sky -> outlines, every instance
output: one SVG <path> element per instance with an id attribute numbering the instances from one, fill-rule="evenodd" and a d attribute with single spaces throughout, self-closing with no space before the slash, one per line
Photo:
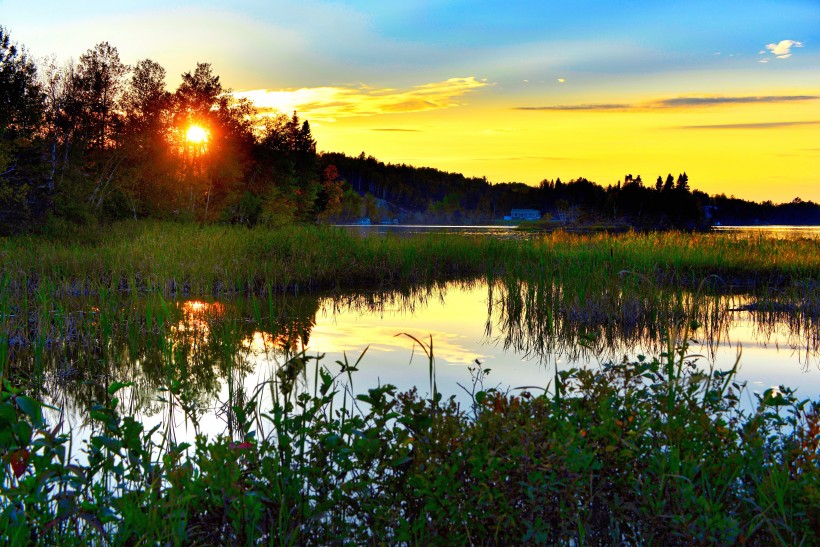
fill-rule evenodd
<path id="1" fill-rule="evenodd" d="M 209 62 L 225 86 L 254 101 L 263 112 L 294 112 L 309 120 L 320 150 L 371 155 L 386 162 L 428 166 L 499 182 L 537 183 L 544 179 L 585 177 L 602 185 L 615 184 L 629 173 L 651 183 L 661 174 L 687 172 L 692 188 L 754 200 L 791 201 L 796 197 L 820 202 L 820 0 L 613 1 L 337 0 L 201 2 L 21 1 L 0 0 L 0 24 L 35 57 L 54 55 L 61 61 L 76 59 L 99 42 L 108 41 L 129 65 L 149 57 L 167 68 L 170 90 L 199 62 Z"/>

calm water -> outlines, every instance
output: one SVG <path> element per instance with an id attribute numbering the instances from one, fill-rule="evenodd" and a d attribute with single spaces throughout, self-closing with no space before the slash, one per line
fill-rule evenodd
<path id="1" fill-rule="evenodd" d="M 160 388 L 178 382 L 199 409 L 200 430 L 213 434 L 226 431 L 228 394 L 240 387 L 245 396 L 273 378 L 288 354 L 304 349 L 310 355 L 325 354 L 321 364 L 337 372 L 336 361 L 354 362 L 363 354 L 352 390 L 357 394 L 379 384 L 391 383 L 406 391 L 416 386 L 421 394 L 429 393 L 428 359 L 410 336 L 433 345 L 438 390 L 469 406 L 476 360 L 490 370 L 482 386 L 507 390 L 548 388 L 556 369 L 587 366 L 637 355 L 658 355 L 665 347 L 660 334 L 635 313 L 632 320 L 612 323 L 578 309 L 554 314 L 533 304 L 517 305 L 529 290 L 523 286 L 490 286 L 482 282 L 453 283 L 412 293 L 380 293 L 317 297 L 283 298 L 273 303 L 274 315 L 263 314 L 272 302 L 250 301 L 211 302 L 191 300 L 172 303 L 169 327 L 146 338 L 130 334 L 126 326 L 115 327 L 103 348 L 57 346 L 43 349 L 38 362 L 46 397 L 57 407 L 67 411 L 64 417 L 73 428 L 83 431 L 90 402 L 105 398 L 105 388 L 111 381 L 130 381 L 136 384 L 120 393 L 123 409 L 140 415 L 148 424 L 161 423 L 174 428 L 178 437 L 190 439 L 195 431 L 182 415 L 179 399 L 174 405 L 160 402 Z M 698 319 L 703 326 L 693 332 L 689 351 L 704 368 L 730 369 L 741 351 L 739 378 L 750 387 L 744 406 L 754 407 L 753 394 L 779 384 L 797 388 L 799 398 L 820 398 L 820 318 L 768 315 L 742 309 L 752 299 L 739 296 L 711 298 L 701 303 Z M 309 367 L 305 388 L 311 389 L 313 374 Z M 680 295 L 684 308 L 691 295 Z"/>
<path id="2" fill-rule="evenodd" d="M 357 393 L 388 382 L 405 390 L 417 387 L 422 394 L 429 393 L 428 360 L 411 336 L 433 346 L 439 391 L 468 405 L 477 361 L 490 370 L 482 385 L 512 391 L 524 385 L 547 389 L 557 368 L 592 366 L 611 360 L 658 355 L 665 347 L 658 323 L 682 323 L 681 317 L 694 317 L 701 326 L 692 333 L 689 351 L 703 368 L 731 369 L 740 354 L 740 379 L 749 385 L 746 407 L 754 406 L 752 394 L 779 385 L 795 387 L 800 398 L 820 399 L 820 318 L 814 309 L 755 311 L 755 298 L 749 295 L 713 295 L 696 302 L 694 295 L 674 289 L 657 300 L 668 303 L 668 309 L 659 309 L 640 295 L 610 294 L 604 299 L 572 300 L 562 286 L 534 287 L 522 283 L 478 280 L 396 292 L 287 296 L 258 300 L 152 302 L 146 299 L 93 305 L 81 300 L 61 303 L 61 315 L 45 314 L 53 333 L 30 345 L 12 343 L 10 357 L 12 372 L 29 378 L 57 408 L 65 410 L 66 423 L 81 431 L 92 401 L 106 398 L 105 387 L 113 381 L 132 381 L 134 386 L 121 392 L 121 409 L 141 415 L 146 422 L 162 422 L 183 437 L 193 435 L 177 404 L 159 402 L 161 386 L 180 385 L 197 408 L 202 431 L 215 434 L 226 430 L 226 404 L 231 392 L 253 393 L 258 386 L 273 379 L 287 355 L 304 349 L 311 355 L 324 354 L 322 365 L 337 371 L 336 360 L 353 362 L 363 355 L 352 389 Z M 819 228 L 744 230 L 743 234 L 783 237 L 784 231 L 820 238 Z M 515 233 L 504 227 L 464 227 L 465 233 L 484 230 L 490 237 Z M 370 235 L 397 228 L 377 225 L 366 229 Z"/>
<path id="3" fill-rule="evenodd" d="M 389 225 L 374 224 L 372 225 L 339 225 L 343 228 L 365 236 L 392 234 L 400 235 L 433 234 L 441 233 L 465 235 L 477 235 L 504 238 L 526 238 L 531 237 L 538 232 L 520 232 L 516 230 L 516 226 L 507 225 L 465 226 L 443 225 Z M 717 226 L 712 229 L 717 232 L 743 236 L 783 238 L 796 237 L 808 237 L 813 238 L 820 237 L 820 226 L 791 226 L 770 225 L 766 226 Z"/>
<path id="4" fill-rule="evenodd" d="M 771 225 L 767 226 L 725 226 L 715 227 L 713 231 L 745 236 L 760 237 L 785 238 L 796 237 L 804 237 L 815 238 L 820 237 L 820 226 L 788 226 Z"/>
<path id="5" fill-rule="evenodd" d="M 519 239 L 531 237 L 532 233 L 516 231 L 516 226 L 508 225 L 466 225 L 462 226 L 454 225 L 405 225 L 399 224 L 391 225 L 374 224 L 370 225 L 339 225 L 338 227 L 351 231 L 365 237 L 370 236 L 391 234 L 401 236 L 410 236 L 422 234 L 455 234 L 469 236 L 485 236 L 506 239 Z"/>

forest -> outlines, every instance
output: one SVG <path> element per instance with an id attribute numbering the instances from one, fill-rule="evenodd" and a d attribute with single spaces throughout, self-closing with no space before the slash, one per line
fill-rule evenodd
<path id="1" fill-rule="evenodd" d="M 117 48 L 104 41 L 63 65 L 53 58 L 36 61 L 0 27 L 0 234 L 145 218 L 275 225 L 293 222 L 354 222 L 364 217 L 374 220 L 476 224 L 499 221 L 514 208 L 536 209 L 558 224 L 618 226 L 646 230 L 707 228 L 712 224 L 820 223 L 820 205 L 797 198 L 789 204 L 755 203 L 732 197 L 712 196 L 691 188 L 687 173 L 661 175 L 645 184 L 640 175 L 625 175 L 622 181 L 605 187 L 581 177 L 568 181 L 545 179 L 536 187 L 517 182 L 496 183 L 430 168 L 387 164 L 363 153 L 357 157 L 331 152 L 319 153 L 308 122 L 295 113 L 261 116 L 250 101 L 237 99 L 208 63 L 197 63 L 173 92 L 167 89 L 165 68 L 148 58 L 130 66 L 122 61 Z"/>

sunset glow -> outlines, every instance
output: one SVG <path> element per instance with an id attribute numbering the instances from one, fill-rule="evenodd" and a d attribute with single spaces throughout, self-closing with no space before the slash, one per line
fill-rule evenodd
<path id="1" fill-rule="evenodd" d="M 174 78 L 201 60 L 210 62 L 236 97 L 252 99 L 263 115 L 295 112 L 310 121 L 319 151 L 369 154 L 385 162 L 427 166 L 501 182 L 539 183 L 543 179 L 586 177 L 603 185 L 614 184 L 627 173 L 641 174 L 645 180 L 686 170 L 695 189 L 762 201 L 820 200 L 820 150 L 817 143 L 820 115 L 820 3 L 801 0 L 780 3 L 640 1 L 627 7 L 604 1 L 560 4 L 517 0 L 510 3 L 414 2 L 311 1 L 298 5 L 249 2 L 233 7 L 216 4 L 206 11 L 181 3 L 112 6 L 103 12 L 90 2 L 65 4 L 50 0 L 38 11 L 9 3 L 3 21 L 35 55 L 78 56 L 95 42 L 107 40 L 118 46 L 126 63 L 149 57 L 167 67 L 171 89 L 179 83 Z M 186 131 L 187 144 L 203 145 L 209 139 L 206 129 L 193 127 Z M 138 29 L 151 27 L 155 32 L 148 42 Z M 225 40 L 213 41 L 209 29 L 217 28 Z M 339 21 L 344 21 L 344 41 L 336 30 Z"/>
<path id="2" fill-rule="evenodd" d="M 190 143 L 200 145 L 204 144 L 208 141 L 209 135 L 208 131 L 202 127 L 198 125 L 191 125 L 186 131 L 186 140 Z"/>

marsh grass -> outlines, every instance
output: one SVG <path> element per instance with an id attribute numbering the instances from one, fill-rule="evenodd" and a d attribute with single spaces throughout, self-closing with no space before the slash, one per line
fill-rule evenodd
<path id="1" fill-rule="evenodd" d="M 820 238 L 771 239 L 724 234 L 652 233 L 646 234 L 580 235 L 558 232 L 524 240 L 438 235 L 413 237 L 359 237 L 336 227 L 294 226 L 255 229 L 156 222 L 124 222 L 100 229 L 92 234 L 63 239 L 29 236 L 0 239 L 0 278 L 3 290 L 19 296 L 34 294 L 41 285 L 58 294 L 85 295 L 102 291 L 143 294 L 158 291 L 165 295 L 215 296 L 230 293 L 300 292 L 322 289 L 392 288 L 489 275 L 513 275 L 523 279 L 550 278 L 562 283 L 585 279 L 592 287 L 626 269 L 662 283 L 695 289 L 704 277 L 716 275 L 715 285 L 775 290 L 790 289 L 794 283 L 817 280 L 820 275 Z"/>
<path id="2" fill-rule="evenodd" d="M 152 223 L 125 223 L 60 240 L 24 236 L 0 241 L 0 457 L 0 535 L 8 543 L 216 544 L 443 543 L 813 544 L 820 525 L 818 402 L 800 401 L 785 386 L 752 396 L 730 371 L 703 370 L 686 350 L 693 322 L 719 333 L 730 309 L 743 307 L 765 319 L 787 314 L 806 332 L 817 333 L 818 240 L 766 240 L 719 234 L 570 235 L 559 233 L 524 241 L 440 237 L 364 239 L 323 227 L 288 227 L 276 230 Z M 299 351 L 315 322 L 320 287 L 337 293 L 333 305 L 372 307 L 436 295 L 453 278 L 468 284 L 487 279 L 489 310 L 512 345 L 553 353 L 555 340 L 599 354 L 609 337 L 636 341 L 647 334 L 665 343 L 650 358 L 608 359 L 600 366 L 556 371 L 550 386 L 502 392 L 483 388 L 479 363 L 467 410 L 437 392 L 433 339 L 407 338 L 429 372 L 429 396 L 400 392 L 390 384 L 355 391 L 353 381 L 364 355 L 330 364 Z M 259 333 L 280 365 L 256 387 L 247 386 L 249 340 Z M 224 434 L 180 443 L 171 424 L 185 421 L 198 434 L 202 415 L 215 409 L 225 424 Z M 65 421 L 72 407 L 89 409 L 87 442 L 82 442 Z M 134 417 L 138 408 L 163 416 L 162 424 L 150 429 Z M 214 405 L 212 395 L 224 381 L 228 397 Z M 186 302 L 197 302 L 205 315 L 187 316 Z M 54 392 L 67 394 L 47 407 L 41 401 Z M 358 287 L 372 289 L 355 295 L 343 291 Z M 752 291 L 748 300 L 738 300 L 737 291 Z M 739 402 L 754 397 L 752 410 Z"/>

